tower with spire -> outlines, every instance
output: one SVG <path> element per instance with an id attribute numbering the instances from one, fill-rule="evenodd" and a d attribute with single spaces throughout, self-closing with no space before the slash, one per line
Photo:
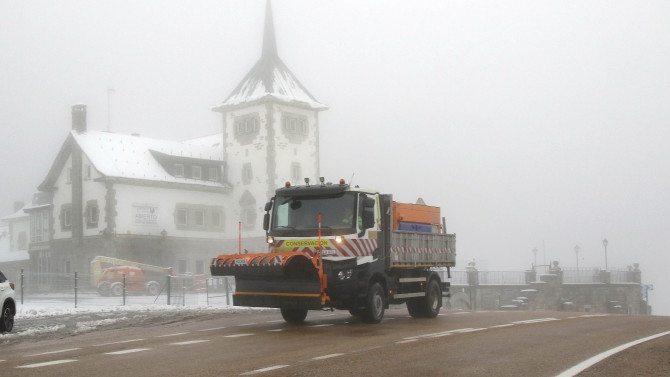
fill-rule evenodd
<path id="1" fill-rule="evenodd" d="M 246 236 L 262 236 L 262 213 L 265 202 L 274 194 L 274 190 L 288 181 L 295 185 L 307 177 L 313 181 L 319 177 L 319 134 L 318 113 L 329 108 L 315 99 L 300 82 L 279 57 L 276 41 L 270 0 L 267 0 L 262 51 L 260 59 L 225 100 L 212 109 L 223 115 L 223 132 L 224 160 L 228 162 L 227 177 L 233 187 L 231 207 L 227 216 L 238 216 Z"/>

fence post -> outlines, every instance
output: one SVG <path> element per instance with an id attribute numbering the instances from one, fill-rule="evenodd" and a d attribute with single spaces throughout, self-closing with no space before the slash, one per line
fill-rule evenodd
<path id="1" fill-rule="evenodd" d="M 24 270 L 22 267 L 21 272 L 21 283 L 20 281 L 21 287 L 21 303 L 23 306 L 24 302 Z"/>
<path id="2" fill-rule="evenodd" d="M 229 289 L 228 280 L 228 276 L 224 277 L 225 287 L 226 301 L 226 305 L 230 305 L 229 302 L 229 297 L 228 293 Z"/>
<path id="3" fill-rule="evenodd" d="M 76 272 L 74 272 L 74 288 L 75 304 L 75 308 L 77 308 L 78 298 L 78 273 Z"/>
<path id="4" fill-rule="evenodd" d="M 169 275 L 167 275 L 167 285 L 166 283 L 167 291 L 167 303 L 168 307 L 170 305 L 171 287 L 171 276 Z"/>
<path id="5" fill-rule="evenodd" d="M 123 306 L 125 306 L 126 302 L 126 274 L 124 274 L 122 275 L 123 281 Z"/>

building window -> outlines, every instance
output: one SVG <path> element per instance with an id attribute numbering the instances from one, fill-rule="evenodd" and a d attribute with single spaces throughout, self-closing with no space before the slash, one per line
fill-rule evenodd
<path id="1" fill-rule="evenodd" d="M 198 180 L 202 179 L 202 168 L 199 166 L 195 165 L 193 166 L 192 167 L 192 178 L 194 179 L 198 179 Z"/>
<path id="2" fill-rule="evenodd" d="M 222 227 L 221 220 L 221 213 L 217 211 L 213 211 L 212 214 L 211 219 L 211 223 L 212 227 L 218 228 Z"/>
<path id="3" fill-rule="evenodd" d="M 91 200 L 86 203 L 85 213 L 86 219 L 86 224 L 87 228 L 95 228 L 98 226 L 99 216 L 99 208 L 96 200 Z"/>
<path id="4" fill-rule="evenodd" d="M 178 273 L 183 274 L 187 272 L 187 261 L 185 260 L 178 260 Z"/>
<path id="5" fill-rule="evenodd" d="M 91 178 L 91 166 L 87 164 L 84 168 L 84 179 L 86 180 L 90 180 Z"/>
<path id="6" fill-rule="evenodd" d="M 188 224 L 188 210 L 184 208 L 179 208 L 178 210 L 177 208 L 176 218 L 176 222 L 178 226 L 187 226 Z"/>
<path id="7" fill-rule="evenodd" d="M 204 226 L 205 224 L 205 212 L 200 210 L 195 210 L 194 213 L 194 225 L 200 227 Z"/>
<path id="8" fill-rule="evenodd" d="M 218 168 L 214 167 L 209 167 L 207 171 L 208 173 L 208 180 L 211 181 L 217 182 L 219 181 L 218 174 Z"/>
<path id="9" fill-rule="evenodd" d="M 236 118 L 234 123 L 235 127 L 235 135 L 238 136 L 257 133 L 260 128 L 259 119 L 257 115 L 249 115 Z"/>
<path id="10" fill-rule="evenodd" d="M 174 168 L 173 173 L 174 176 L 177 177 L 184 177 L 184 165 L 182 164 L 177 163 L 172 167 Z"/>
<path id="11" fill-rule="evenodd" d="M 27 235 L 25 231 L 22 231 L 18 233 L 17 245 L 18 249 L 16 250 L 27 250 L 28 248 L 28 244 Z"/>
<path id="12" fill-rule="evenodd" d="M 302 176 L 302 171 L 301 167 L 299 163 L 294 162 L 291 166 L 291 177 L 293 181 L 297 184 L 301 180 Z"/>
<path id="13" fill-rule="evenodd" d="M 253 172 L 251 163 L 245 163 L 242 168 L 242 181 L 244 185 L 250 184 L 253 178 Z"/>
<path id="14" fill-rule="evenodd" d="M 63 204 L 61 207 L 60 218 L 61 226 L 61 230 L 63 231 L 67 231 L 71 230 L 72 226 L 72 205 L 70 204 Z"/>
<path id="15" fill-rule="evenodd" d="M 49 213 L 46 211 L 40 211 L 42 212 L 30 213 L 30 242 L 37 242 L 48 241 L 49 231 Z"/>
<path id="16" fill-rule="evenodd" d="M 285 133 L 307 136 L 309 134 L 308 129 L 307 121 L 306 117 L 290 114 L 284 114 L 282 121 L 282 128 Z"/>

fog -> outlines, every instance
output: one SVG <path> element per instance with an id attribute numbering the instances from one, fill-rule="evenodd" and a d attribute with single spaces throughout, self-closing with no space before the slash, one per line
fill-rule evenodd
<path id="1" fill-rule="evenodd" d="M 279 55 L 307 89 L 331 110 L 320 113 L 321 173 L 332 181 L 341 178 L 394 195 L 397 201 L 413 202 L 421 196 L 428 205 L 441 206 L 449 232 L 457 232 L 458 266 L 474 260 L 481 270 L 518 270 L 530 268 L 536 247 L 538 264 L 558 259 L 563 266 L 576 266 L 575 245 L 580 246 L 579 267 L 605 267 L 604 237 L 609 240 L 607 255 L 609 268 L 622 268 L 639 262 L 644 282 L 655 284 L 649 298 L 655 314 L 670 315 L 670 279 L 668 275 L 670 235 L 670 105 L 670 4 L 666 1 L 543 1 L 511 2 L 285 0 L 272 2 Z M 0 140 L 0 216 L 11 214 L 13 201 L 27 201 L 44 179 L 71 126 L 70 107 L 76 103 L 88 104 L 88 128 L 177 140 L 221 132 L 222 120 L 211 108 L 226 98 L 260 56 L 265 0 L 214 1 L 61 1 L 0 2 L 0 125 L 3 136 Z"/>

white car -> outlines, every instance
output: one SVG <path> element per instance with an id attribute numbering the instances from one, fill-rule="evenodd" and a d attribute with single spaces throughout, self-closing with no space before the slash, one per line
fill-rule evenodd
<path id="1" fill-rule="evenodd" d="M 14 322 L 14 316 L 16 312 L 14 284 L 9 282 L 2 272 L 0 270 L 0 303 L 2 310 L 0 313 L 0 333 L 5 332 L 9 332 L 12 330 Z"/>

